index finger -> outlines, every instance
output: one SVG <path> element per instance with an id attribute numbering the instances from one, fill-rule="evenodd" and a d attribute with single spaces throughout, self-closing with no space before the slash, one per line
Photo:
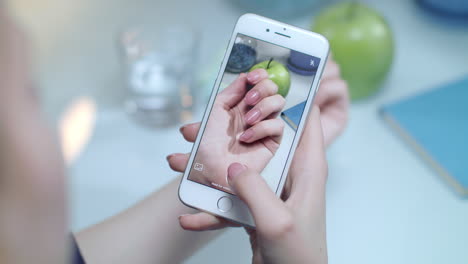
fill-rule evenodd
<path id="1" fill-rule="evenodd" d="M 246 75 L 245 73 L 241 73 L 234 81 L 217 95 L 216 100 L 215 102 L 219 102 L 225 105 L 230 108 L 234 107 L 235 106 L 243 99 L 247 91 L 247 80 Z"/>
<path id="2" fill-rule="evenodd" d="M 260 69 L 256 69 L 246 74 L 248 75 L 246 76 L 249 83 L 249 84 L 254 85 L 255 85 L 269 77 L 268 72 L 264 69 L 258 68 Z"/>
<path id="3" fill-rule="evenodd" d="M 322 80 L 331 79 L 339 79 L 341 75 L 339 66 L 336 62 L 331 59 L 329 59 L 326 64 L 325 67 L 322 78 Z"/>

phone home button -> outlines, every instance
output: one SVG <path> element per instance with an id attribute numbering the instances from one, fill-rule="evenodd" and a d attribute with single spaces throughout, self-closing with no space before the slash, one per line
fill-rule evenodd
<path id="1" fill-rule="evenodd" d="M 222 212 L 227 212 L 231 209 L 233 205 L 232 201 L 229 197 L 225 196 L 219 199 L 217 203 L 218 209 Z"/>

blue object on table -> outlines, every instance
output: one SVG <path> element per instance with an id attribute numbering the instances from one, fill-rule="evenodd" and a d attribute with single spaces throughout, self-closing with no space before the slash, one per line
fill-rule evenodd
<path id="1" fill-rule="evenodd" d="M 288 60 L 288 64 L 287 67 L 292 71 L 298 74 L 303 75 L 309 76 L 315 74 L 318 68 L 320 61 L 320 59 L 303 53 L 292 50 L 291 51 L 290 56 Z"/>
<path id="2" fill-rule="evenodd" d="M 461 195 L 468 195 L 468 77 L 429 91 L 383 107 L 381 112 L 384 118 L 417 153 L 424 159 Z"/>
<path id="3" fill-rule="evenodd" d="M 281 116 L 289 126 L 295 130 L 296 130 L 299 123 L 301 119 L 304 109 L 306 101 L 303 102 L 298 104 L 286 110 L 281 113 Z"/>
<path id="4" fill-rule="evenodd" d="M 226 66 L 226 71 L 233 73 L 238 73 L 242 72 L 247 71 L 255 64 L 257 54 L 256 50 L 252 47 L 245 44 L 239 43 L 234 44 Z"/>
<path id="5" fill-rule="evenodd" d="M 468 1 L 466 0 L 417 0 L 418 3 L 423 6 L 437 12 L 442 15 L 455 16 L 463 16 L 466 18 L 468 15 Z"/>

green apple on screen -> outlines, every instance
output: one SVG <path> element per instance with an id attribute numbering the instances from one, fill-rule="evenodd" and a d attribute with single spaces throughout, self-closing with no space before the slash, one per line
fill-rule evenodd
<path id="1" fill-rule="evenodd" d="M 253 71 L 253 70 L 262 68 L 266 70 L 269 76 L 269 79 L 275 83 L 278 87 L 278 93 L 284 97 L 288 94 L 290 86 L 291 80 L 289 70 L 282 64 L 276 61 L 275 62 L 272 57 L 270 60 L 264 61 L 257 64 L 252 67 L 249 71 Z"/>
<path id="2" fill-rule="evenodd" d="M 352 99 L 360 99 L 368 96 L 374 93 L 381 85 L 390 69 L 392 63 L 394 51 L 394 44 L 391 30 L 386 22 L 378 12 L 362 4 L 355 2 L 346 2 L 335 5 L 318 15 L 315 20 L 312 30 L 323 35 L 329 40 L 333 57 L 341 68 L 342 77 L 348 82 Z"/>

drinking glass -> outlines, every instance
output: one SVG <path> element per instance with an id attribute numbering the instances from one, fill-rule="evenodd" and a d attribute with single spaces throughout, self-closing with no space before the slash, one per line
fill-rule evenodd
<path id="1" fill-rule="evenodd" d="M 152 127 L 162 127 L 174 125 L 191 119 L 194 109 L 194 80 L 198 49 L 198 36 L 193 29 L 183 26 L 170 26 L 162 28 L 157 28 L 145 26 L 139 26 L 126 29 L 120 34 L 120 44 L 122 52 L 127 85 L 127 93 L 125 101 L 125 109 L 132 118 L 142 124 Z"/>

